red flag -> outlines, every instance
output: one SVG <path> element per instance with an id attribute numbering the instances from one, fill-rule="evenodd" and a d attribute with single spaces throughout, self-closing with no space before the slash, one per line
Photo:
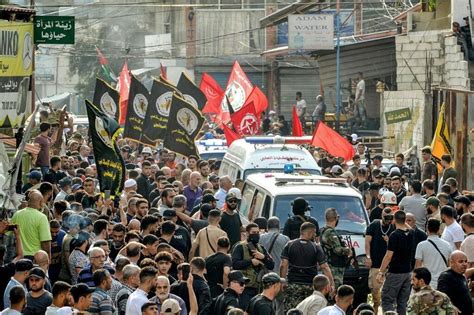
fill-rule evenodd
<path id="1" fill-rule="evenodd" d="M 352 159 L 355 153 L 352 145 L 343 137 L 338 133 L 328 126 L 321 122 L 318 122 L 311 143 L 313 146 L 322 148 L 332 155 L 336 157 L 342 157 L 346 161 Z"/>
<path id="2" fill-rule="evenodd" d="M 166 80 L 168 80 L 167 75 L 167 67 L 163 66 L 161 62 L 160 63 L 160 76 Z"/>
<path id="3" fill-rule="evenodd" d="M 130 74 L 128 68 L 127 62 L 125 62 L 125 63 L 120 74 L 119 81 L 120 103 L 120 114 L 119 123 L 124 126 L 127 113 L 128 102 L 130 86 L 131 79 Z"/>
<path id="4" fill-rule="evenodd" d="M 247 99 L 246 102 L 247 103 L 253 102 L 258 117 L 260 117 L 261 113 L 267 109 L 268 105 L 268 100 L 266 96 L 261 89 L 257 86 L 255 86 L 250 94 Z"/>
<path id="5" fill-rule="evenodd" d="M 250 136 L 255 135 L 259 133 L 259 126 L 260 126 L 258 117 L 253 102 L 248 103 L 237 112 L 231 113 L 230 117 L 235 130 L 241 136 Z"/>
<path id="6" fill-rule="evenodd" d="M 232 108 L 235 112 L 239 111 L 244 105 L 253 88 L 252 84 L 242 69 L 237 61 L 235 61 L 230 75 L 228 81 L 225 93 Z M 220 121 L 227 122 L 229 119 L 229 110 L 227 102 L 224 96 L 221 102 L 221 113 L 218 117 Z"/>
<path id="7" fill-rule="evenodd" d="M 212 76 L 206 73 L 203 73 L 200 85 L 200 89 L 205 95 L 207 99 L 207 103 L 202 110 L 203 113 L 212 113 L 216 114 L 221 112 L 221 103 L 224 93 L 222 89 Z"/>
<path id="8" fill-rule="evenodd" d="M 298 137 L 300 137 L 304 135 L 304 134 L 301 122 L 297 114 L 296 110 L 296 106 L 293 106 L 292 113 L 292 135 Z"/>
<path id="9" fill-rule="evenodd" d="M 225 124 L 222 124 L 222 126 L 227 142 L 227 146 L 229 146 L 236 140 L 240 139 L 239 135 L 231 129 Z"/>

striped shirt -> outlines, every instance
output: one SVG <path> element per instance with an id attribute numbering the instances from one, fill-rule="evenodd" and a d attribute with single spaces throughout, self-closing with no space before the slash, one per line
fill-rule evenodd
<path id="1" fill-rule="evenodd" d="M 113 315 L 114 311 L 114 308 L 110 296 L 107 294 L 108 293 L 99 287 L 98 286 L 92 294 L 92 302 L 88 310 L 88 312 L 92 315 Z"/>
<path id="2" fill-rule="evenodd" d="M 78 277 L 77 282 L 78 283 L 84 283 L 88 285 L 90 287 L 95 287 L 95 285 L 93 279 L 93 275 L 92 266 L 89 264 L 81 270 Z M 115 270 L 109 266 L 108 265 L 104 265 L 103 269 L 105 269 L 110 272 L 108 273 L 114 274 Z"/>

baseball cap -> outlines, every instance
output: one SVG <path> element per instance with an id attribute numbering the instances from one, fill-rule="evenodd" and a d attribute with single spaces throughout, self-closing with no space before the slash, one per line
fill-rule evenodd
<path id="1" fill-rule="evenodd" d="M 238 270 L 234 270 L 230 272 L 228 276 L 229 282 L 234 281 L 236 281 L 240 283 L 247 283 L 251 280 L 249 278 L 245 277 L 244 276 L 242 272 Z"/>
<path id="2" fill-rule="evenodd" d="M 215 174 L 213 174 L 209 176 L 209 181 L 212 181 L 210 182 L 214 181 L 219 180 L 219 176 Z"/>
<path id="3" fill-rule="evenodd" d="M 124 186 L 125 188 L 129 188 L 134 186 L 138 184 L 137 183 L 134 179 L 129 179 L 125 181 Z"/>
<path id="4" fill-rule="evenodd" d="M 439 199 L 437 197 L 431 196 L 433 197 L 429 197 L 424 204 L 426 206 L 432 205 L 433 206 L 438 207 L 440 203 Z"/>
<path id="5" fill-rule="evenodd" d="M 148 154 L 152 155 L 153 153 L 152 154 L 152 149 L 149 147 L 144 147 L 141 153 L 144 154 Z"/>
<path id="6" fill-rule="evenodd" d="M 163 214 L 163 218 L 171 218 L 176 217 L 176 211 L 171 209 L 167 209 L 169 210 L 164 210 Z"/>
<path id="7" fill-rule="evenodd" d="M 80 184 L 74 184 L 71 188 L 72 192 L 76 192 L 78 189 L 82 188 L 82 185 Z"/>
<path id="8" fill-rule="evenodd" d="M 240 200 L 236 194 L 232 192 L 228 192 L 225 199 L 227 201 L 234 199 L 236 199 Z"/>
<path id="9" fill-rule="evenodd" d="M 351 138 L 353 142 L 356 142 L 358 139 L 358 135 L 354 133 L 355 134 L 351 134 Z"/>
<path id="10" fill-rule="evenodd" d="M 166 300 L 165 300 L 161 306 L 161 314 L 172 315 L 181 312 L 181 308 L 177 300 L 170 298 Z"/>
<path id="11" fill-rule="evenodd" d="M 28 178 L 37 180 L 41 180 L 42 176 L 41 172 L 36 170 L 31 171 L 28 175 Z"/>
<path id="12" fill-rule="evenodd" d="M 338 165 L 334 165 L 331 169 L 331 173 L 335 175 L 341 175 L 343 173 L 343 169 Z"/>
<path id="13" fill-rule="evenodd" d="M 241 192 L 238 188 L 234 187 L 230 189 L 229 188 L 228 194 L 230 193 L 234 194 L 236 198 L 240 200 L 242 198 L 241 193 Z"/>
<path id="14" fill-rule="evenodd" d="M 27 259 L 19 259 L 15 264 L 15 271 L 18 272 L 22 272 L 31 270 L 33 267 L 33 262 Z"/>
<path id="15" fill-rule="evenodd" d="M 65 177 L 60 180 L 59 181 L 58 183 L 59 187 L 63 188 L 64 187 L 72 185 L 72 181 L 71 178 L 67 177 Z"/>
<path id="16" fill-rule="evenodd" d="M 46 277 L 46 275 L 44 271 L 39 267 L 35 267 L 31 269 L 29 273 L 29 278 L 32 277 L 43 279 L 47 278 Z"/>
<path id="17" fill-rule="evenodd" d="M 471 203 L 470 199 L 467 197 L 463 195 L 461 195 L 454 198 L 455 203 L 456 202 L 466 204 L 464 205 L 469 206 Z"/>
<path id="18" fill-rule="evenodd" d="M 274 110 L 270 110 L 269 113 L 269 115 L 273 115 L 277 114 Z"/>
<path id="19" fill-rule="evenodd" d="M 204 204 L 200 207 L 200 211 L 203 217 L 206 218 L 207 218 L 209 214 L 212 209 L 212 206 L 208 204 Z"/>
<path id="20" fill-rule="evenodd" d="M 71 287 L 70 292 L 74 299 L 74 301 L 78 301 L 80 297 L 86 296 L 93 293 L 95 291 L 94 289 L 89 287 L 88 285 L 83 283 L 79 283 Z"/>
<path id="21" fill-rule="evenodd" d="M 263 284 L 272 284 L 279 283 L 283 282 L 283 280 L 279 275 L 274 272 L 271 272 L 263 276 L 262 281 Z"/>
<path id="22" fill-rule="evenodd" d="M 202 203 L 207 203 L 217 201 L 219 200 L 217 199 L 211 194 L 207 194 L 202 197 Z"/>

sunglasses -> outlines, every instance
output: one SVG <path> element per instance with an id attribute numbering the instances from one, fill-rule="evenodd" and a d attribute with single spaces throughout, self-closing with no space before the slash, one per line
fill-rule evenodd
<path id="1" fill-rule="evenodd" d="M 227 201 L 229 203 L 238 203 L 238 200 L 236 199 L 232 199 Z"/>
<path id="2" fill-rule="evenodd" d="M 392 215 L 387 215 L 385 216 L 382 217 L 387 221 L 390 221 L 394 219 L 394 216 Z"/>
<path id="3" fill-rule="evenodd" d="M 242 287 L 246 286 L 245 285 L 245 282 L 235 281 L 233 281 L 237 283 Z"/>

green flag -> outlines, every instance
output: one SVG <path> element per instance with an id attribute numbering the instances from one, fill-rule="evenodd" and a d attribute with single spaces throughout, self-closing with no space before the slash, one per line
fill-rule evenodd
<path id="1" fill-rule="evenodd" d="M 194 155 L 199 156 L 195 144 L 195 140 L 203 125 L 205 120 L 200 111 L 191 104 L 177 94 L 173 94 L 166 132 L 163 143 L 164 147 L 174 152 L 185 156 Z"/>
<path id="2" fill-rule="evenodd" d="M 120 96 L 118 91 L 101 79 L 97 78 L 96 83 L 93 101 L 93 105 L 94 104 L 104 113 L 118 121 L 120 116 L 119 103 Z"/>
<path id="3" fill-rule="evenodd" d="M 96 106 L 86 100 L 86 106 L 89 123 L 90 132 L 100 187 L 102 193 L 109 189 L 112 197 L 119 197 L 122 193 L 125 175 L 125 165 L 117 145 L 116 140 L 121 131 L 121 129 L 117 121 L 104 113 Z"/>

